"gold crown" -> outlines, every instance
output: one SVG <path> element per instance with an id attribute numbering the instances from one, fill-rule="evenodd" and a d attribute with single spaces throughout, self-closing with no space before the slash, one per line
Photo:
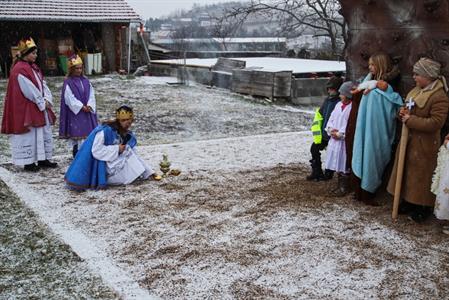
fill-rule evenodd
<path id="1" fill-rule="evenodd" d="M 80 56 L 76 55 L 74 55 L 74 56 L 68 59 L 68 68 L 71 68 L 78 65 L 82 65 L 83 63 L 83 62 Z"/>
<path id="2" fill-rule="evenodd" d="M 120 110 L 116 112 L 116 116 L 117 120 L 122 120 L 133 119 L 133 112 L 127 111 L 123 109 Z"/>
<path id="3" fill-rule="evenodd" d="M 31 37 L 28 39 L 22 39 L 19 43 L 17 47 L 18 47 L 19 51 L 21 54 L 26 52 L 28 50 L 34 47 L 38 47 L 37 46 L 32 38 Z"/>

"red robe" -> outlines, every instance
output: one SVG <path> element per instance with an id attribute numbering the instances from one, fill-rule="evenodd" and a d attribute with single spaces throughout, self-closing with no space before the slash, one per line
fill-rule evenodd
<path id="1" fill-rule="evenodd" d="M 43 78 L 42 73 L 36 64 L 30 65 L 29 63 L 22 61 L 18 61 L 11 70 L 4 105 L 4 109 L 2 121 L 1 133 L 6 134 L 23 134 L 29 132 L 29 127 L 42 127 L 46 125 L 45 115 L 44 111 L 40 111 L 37 105 L 25 97 L 21 91 L 18 80 L 19 74 L 29 79 L 39 90 L 39 85 L 33 72 L 33 68 L 37 72 L 40 78 L 42 89 L 43 87 Z M 51 109 L 47 109 L 49 120 L 52 125 L 55 123 L 56 117 Z"/>

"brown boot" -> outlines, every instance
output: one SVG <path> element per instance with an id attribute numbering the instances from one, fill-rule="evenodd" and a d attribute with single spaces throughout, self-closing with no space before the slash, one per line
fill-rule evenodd
<path id="1" fill-rule="evenodd" d="M 342 197 L 346 196 L 349 192 L 349 176 L 340 174 L 338 174 L 337 182 L 337 187 L 336 189 L 332 191 L 332 195 L 336 197 Z"/>
<path id="2" fill-rule="evenodd" d="M 362 202 L 367 205 L 376 207 L 380 206 L 380 204 L 375 198 L 375 194 L 370 193 L 362 190 Z"/>

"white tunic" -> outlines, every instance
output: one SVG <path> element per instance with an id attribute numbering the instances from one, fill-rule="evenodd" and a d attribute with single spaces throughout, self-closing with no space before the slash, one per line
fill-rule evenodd
<path id="1" fill-rule="evenodd" d="M 437 218 L 441 220 L 449 220 L 449 149 L 443 145 L 439 150 L 437 167 L 433 178 L 433 182 L 431 188 L 432 193 L 436 194 L 436 199 L 434 209 L 434 213 Z"/>
<path id="2" fill-rule="evenodd" d="M 104 132 L 101 131 L 96 134 L 92 148 L 92 154 L 95 159 L 103 161 L 106 161 L 108 178 L 108 184 L 114 185 L 129 184 L 138 178 L 148 179 L 155 172 L 137 155 L 135 148 L 132 148 L 128 145 L 123 153 L 119 154 L 119 141 L 113 145 L 104 145 Z"/>
<path id="3" fill-rule="evenodd" d="M 332 130 L 337 130 L 339 138 L 337 139 L 330 137 L 326 152 L 326 157 L 325 168 L 333 171 L 347 173 L 346 160 L 346 153 L 345 136 L 346 128 L 350 112 L 352 107 L 352 103 L 348 104 L 342 111 L 343 103 L 340 101 L 335 107 L 330 117 L 325 130 L 329 133 L 329 137 Z"/>
<path id="4" fill-rule="evenodd" d="M 37 105 L 40 111 L 44 111 L 45 115 L 46 125 L 42 127 L 31 127 L 29 132 L 22 134 L 11 134 L 9 138 L 11 146 L 12 158 L 12 162 L 17 165 L 25 165 L 52 158 L 53 150 L 53 146 L 52 127 L 49 121 L 48 115 L 45 109 L 45 99 L 53 106 L 52 95 L 44 80 L 42 86 L 40 75 L 33 70 L 34 75 L 40 87 L 37 87 L 27 78 L 19 73 L 18 79 L 19 87 L 25 98 L 31 101 Z"/>
<path id="5" fill-rule="evenodd" d="M 84 106 L 82 102 L 76 98 L 71 89 L 69 85 L 66 85 L 66 88 L 64 94 L 65 103 L 70 110 L 76 115 L 80 112 L 83 107 Z M 91 107 L 94 113 L 96 110 L 96 100 L 94 91 L 93 87 L 89 82 L 90 86 L 90 90 L 89 99 L 87 105 Z M 77 144 L 80 149 L 82 142 L 86 139 L 68 139 L 68 143 L 70 147 L 72 147 Z"/>

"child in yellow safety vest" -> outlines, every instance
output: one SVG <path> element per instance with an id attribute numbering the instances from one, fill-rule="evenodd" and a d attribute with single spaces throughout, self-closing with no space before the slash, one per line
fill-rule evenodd
<path id="1" fill-rule="evenodd" d="M 323 102 L 320 108 L 316 112 L 311 128 L 313 136 L 313 143 L 310 149 L 312 159 L 310 160 L 312 172 L 306 179 L 310 181 L 312 180 L 319 181 L 332 179 L 334 172 L 330 170 L 325 170 L 324 173 L 322 169 L 321 152 L 327 147 L 329 140 L 329 136 L 325 129 L 330 116 L 336 105 L 340 100 L 338 91 L 343 81 L 343 79 L 339 73 L 329 79 L 326 85 L 328 96 Z"/>

